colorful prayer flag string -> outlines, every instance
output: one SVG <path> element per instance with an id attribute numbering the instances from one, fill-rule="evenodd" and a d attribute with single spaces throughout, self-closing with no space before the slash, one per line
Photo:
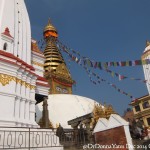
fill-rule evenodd
<path id="1" fill-rule="evenodd" d="M 103 79 L 95 73 L 90 71 L 85 65 L 86 64 L 84 59 L 78 58 L 71 54 L 69 50 L 64 46 L 60 44 L 58 47 L 59 47 L 59 49 L 67 53 L 72 59 L 74 61 L 85 69 L 89 77 L 91 82 L 96 85 L 102 83 L 100 82 L 105 82 L 119 92 L 129 97 L 133 100 L 135 99 L 132 95 L 125 92 L 120 89 L 114 84 L 111 83 L 104 79 Z M 95 76 L 97 79 L 97 81 L 94 81 L 91 76 L 91 75 Z M 87 62 L 91 65 L 92 64 L 91 61 Z"/>
<path id="2" fill-rule="evenodd" d="M 108 70 L 108 66 L 114 64 L 112 65 L 117 66 L 117 64 L 120 64 L 116 62 L 112 63 L 113 62 L 109 63 L 103 63 L 103 64 L 100 62 L 91 61 L 90 59 L 86 57 L 82 57 L 82 59 L 77 57 L 72 54 L 71 54 L 70 50 L 71 51 L 75 54 L 76 54 L 81 57 L 82 56 L 78 53 L 80 52 L 77 52 L 74 50 L 68 48 L 62 44 L 63 43 L 58 42 L 59 48 L 62 47 L 63 51 L 67 53 L 71 58 L 72 60 L 77 62 L 79 64 L 84 63 L 82 64 L 89 66 L 87 67 L 91 67 L 98 68 L 107 72 L 108 74 L 109 72 L 112 77 L 118 77 L 119 81 L 124 80 L 122 79 L 127 79 L 139 81 L 143 83 L 147 83 L 149 84 L 147 80 L 139 79 L 132 77 L 128 77 L 115 72 L 110 70 L 109 68 Z M 129 62 L 125 62 L 124 64 L 128 65 L 132 63 Z M 136 61 L 132 61 L 133 63 Z"/>
<path id="3" fill-rule="evenodd" d="M 85 62 L 89 64 L 89 66 L 96 68 L 100 68 L 100 66 L 105 67 L 103 68 L 107 67 L 105 68 L 112 67 L 116 67 L 120 66 L 118 67 L 132 66 L 145 65 L 150 64 L 150 59 L 141 60 L 140 58 L 140 60 L 136 60 L 122 61 L 116 61 L 106 62 L 96 61 L 92 61 L 88 58 L 89 59 Z M 66 47 L 64 48 L 68 51 L 72 51 L 74 55 L 75 54 L 79 56 L 80 56 L 80 53 L 75 51 L 75 50 L 72 49 L 67 47 L 68 46 L 63 45 L 59 40 L 55 41 L 60 45 L 64 47 Z M 84 57 L 82 58 L 86 58 L 88 57 Z"/>
<path id="4" fill-rule="evenodd" d="M 97 83 L 100 84 L 101 82 L 101 81 L 106 83 L 112 87 L 120 93 L 125 95 L 129 97 L 133 100 L 135 100 L 135 98 L 130 94 L 123 91 L 114 84 L 111 83 L 106 80 L 101 78 L 100 76 L 95 73 L 90 71 L 87 67 L 84 66 L 83 68 L 85 69 L 90 79 L 90 80 L 93 84 L 97 85 Z M 92 79 L 91 75 L 95 76 L 97 78 L 97 82 L 93 80 Z"/>
<path id="5" fill-rule="evenodd" d="M 111 69 L 107 69 L 109 68 L 104 64 L 104 67 L 100 66 L 100 69 L 106 71 L 108 74 L 109 72 L 112 77 L 118 77 L 119 81 L 124 80 L 122 79 L 127 79 L 139 81 L 143 83 L 145 83 L 149 84 L 147 80 L 139 79 L 140 78 L 129 77 L 125 76 L 110 70 Z M 90 63 L 94 62 L 88 59 L 90 58 L 85 58 L 87 59 L 83 60 L 89 63 L 83 63 L 86 65 L 91 67 L 93 66 L 88 64 L 90 64 L 89 60 L 90 61 L 92 62 Z"/>

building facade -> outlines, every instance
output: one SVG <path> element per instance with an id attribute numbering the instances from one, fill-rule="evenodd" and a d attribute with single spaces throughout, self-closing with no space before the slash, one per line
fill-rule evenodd
<path id="1" fill-rule="evenodd" d="M 147 96 L 144 96 L 135 100 L 131 102 L 131 104 L 133 108 L 134 118 L 137 120 L 141 120 L 145 126 L 150 126 L 150 95 L 145 95 Z"/>

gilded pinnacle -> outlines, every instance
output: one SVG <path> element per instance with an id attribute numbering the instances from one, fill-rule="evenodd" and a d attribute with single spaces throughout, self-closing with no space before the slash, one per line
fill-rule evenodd
<path id="1" fill-rule="evenodd" d="M 53 31 L 57 33 L 57 30 L 56 29 L 52 24 L 50 20 L 50 17 L 48 20 L 48 23 L 44 29 L 44 32 L 49 31 Z"/>

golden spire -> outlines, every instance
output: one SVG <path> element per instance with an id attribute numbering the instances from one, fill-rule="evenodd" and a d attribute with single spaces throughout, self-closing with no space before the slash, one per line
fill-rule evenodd
<path id="1" fill-rule="evenodd" d="M 49 18 L 48 23 L 44 29 L 43 34 L 45 39 L 46 39 L 51 36 L 57 38 L 58 36 L 56 28 L 53 26 Z"/>
<path id="2" fill-rule="evenodd" d="M 46 46 L 44 53 L 44 55 L 46 59 L 45 64 L 44 62 L 44 67 L 45 71 L 53 71 L 53 70 L 55 71 L 57 67 L 58 66 L 63 63 L 64 63 L 64 60 L 61 54 L 55 44 L 51 41 L 49 41 Z"/>
<path id="3" fill-rule="evenodd" d="M 64 60 L 54 41 L 49 39 L 49 37 L 52 37 L 50 36 L 57 38 L 58 36 L 56 28 L 53 26 L 49 18 L 47 26 L 44 29 L 44 37 L 46 40 L 46 44 L 47 42 L 46 47 L 44 53 L 44 55 L 46 59 L 45 64 L 44 62 L 44 67 L 45 71 L 54 71 L 52 70 L 56 71 L 57 66 L 65 62 L 64 61 Z"/>
<path id="4" fill-rule="evenodd" d="M 58 90 L 58 86 L 61 87 L 62 90 L 60 91 L 63 93 L 72 93 L 72 86 L 74 83 L 74 82 L 71 77 L 70 73 L 66 65 L 62 55 L 58 48 L 56 44 L 56 41 L 58 36 L 57 32 L 55 28 L 50 22 L 50 20 L 49 20 L 47 25 L 44 30 L 44 38 L 46 42 L 46 46 L 44 52 L 45 60 L 44 64 L 44 68 L 45 72 L 44 71 L 44 76 L 49 82 L 49 84 L 51 88 L 51 92 L 52 94 L 59 93 L 61 92 Z"/>
<path id="5" fill-rule="evenodd" d="M 53 31 L 57 33 L 57 30 L 56 29 L 52 24 L 49 18 L 48 23 L 45 27 L 44 30 L 44 32 L 49 31 Z"/>

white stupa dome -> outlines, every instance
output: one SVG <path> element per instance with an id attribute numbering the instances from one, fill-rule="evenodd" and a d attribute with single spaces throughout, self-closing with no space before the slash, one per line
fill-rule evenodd
<path id="1" fill-rule="evenodd" d="M 51 94 L 53 95 L 49 95 L 48 102 L 49 118 L 55 128 L 57 123 L 58 124 L 60 123 L 62 127 L 67 128 L 72 128 L 70 127 L 72 126 L 68 125 L 68 121 L 76 118 L 87 114 L 92 112 L 94 108 L 94 104 L 97 103 L 97 102 L 89 98 L 84 97 L 76 95 L 68 94 Z M 42 116 L 43 104 L 42 102 L 38 104 L 37 104 L 36 108 L 36 112 L 37 116 L 36 120 L 38 123 L 40 119 Z"/>

